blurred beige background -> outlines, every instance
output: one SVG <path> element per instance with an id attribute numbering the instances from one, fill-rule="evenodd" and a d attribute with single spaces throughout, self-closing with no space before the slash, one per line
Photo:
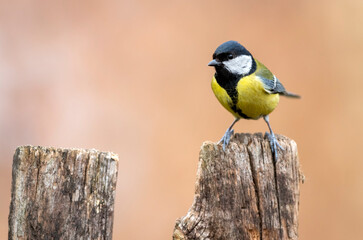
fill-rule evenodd
<path id="1" fill-rule="evenodd" d="M 65 147 L 94 148 L 116 152 L 120 158 L 114 230 L 114 239 L 171 239 L 175 220 L 186 213 L 192 203 L 199 148 L 204 140 L 218 141 L 234 118 L 216 101 L 210 87 L 213 70 L 207 66 L 216 47 L 223 42 L 231 39 L 239 41 L 276 74 L 288 90 L 303 95 L 301 100 L 282 98 L 278 107 L 270 117 L 274 131 L 294 139 L 298 144 L 301 163 L 307 180 L 302 187 L 300 209 L 300 239 L 359 239 L 363 231 L 363 178 L 362 139 L 363 109 L 362 102 L 363 76 L 362 58 L 363 48 L 363 2 L 351 0 L 308 1 L 204 1 L 145 1 L 126 0 L 122 1 L 0 1 L 0 239 L 6 239 L 10 194 L 12 156 L 17 146 L 26 144 Z M 264 122 L 243 120 L 235 126 L 237 132 L 264 132 L 268 129 Z"/>

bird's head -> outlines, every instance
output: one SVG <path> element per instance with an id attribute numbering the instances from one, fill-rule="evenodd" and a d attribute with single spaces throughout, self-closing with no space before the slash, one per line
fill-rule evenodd
<path id="1" fill-rule="evenodd" d="M 212 66 L 215 67 L 217 73 L 222 72 L 228 71 L 229 74 L 241 76 L 247 75 L 251 73 L 254 64 L 254 60 L 250 52 L 244 47 L 236 41 L 227 41 L 219 46 L 215 51 L 213 55 L 213 60 L 208 63 L 208 66 Z"/>

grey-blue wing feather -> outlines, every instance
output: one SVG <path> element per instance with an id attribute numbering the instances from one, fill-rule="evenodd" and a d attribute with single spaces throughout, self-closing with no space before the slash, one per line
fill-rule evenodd
<path id="1" fill-rule="evenodd" d="M 282 93 L 282 94 L 286 92 L 285 88 L 284 87 L 278 79 L 277 79 L 274 75 L 272 79 L 268 79 L 264 77 L 260 76 L 259 76 L 264 86 L 265 91 L 272 94 L 278 93 Z"/>

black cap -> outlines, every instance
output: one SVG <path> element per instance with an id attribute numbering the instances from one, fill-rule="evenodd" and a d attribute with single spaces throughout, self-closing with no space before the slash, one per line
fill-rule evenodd
<path id="1" fill-rule="evenodd" d="M 251 55 L 251 53 L 244 47 L 239 43 L 236 41 L 231 41 L 233 40 L 229 41 L 228 41 L 220 45 L 215 51 L 213 55 L 213 59 L 220 55 L 231 54 L 235 55 L 233 56 L 247 55 Z"/>

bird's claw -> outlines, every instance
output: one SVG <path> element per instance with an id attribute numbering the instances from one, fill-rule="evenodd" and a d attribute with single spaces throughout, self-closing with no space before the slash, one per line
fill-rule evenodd
<path id="1" fill-rule="evenodd" d="M 234 132 L 234 130 L 232 129 L 227 129 L 227 130 L 222 138 L 218 143 L 219 145 L 219 143 L 223 143 L 223 149 L 225 152 L 225 150 L 229 143 L 232 136 L 233 136 Z"/>
<path id="2" fill-rule="evenodd" d="M 275 163 L 278 160 L 277 147 L 281 149 L 280 150 L 284 151 L 284 149 L 278 142 L 274 134 L 273 133 L 271 134 L 267 132 L 265 133 L 268 138 L 270 145 L 271 150 L 274 155 Z"/>

